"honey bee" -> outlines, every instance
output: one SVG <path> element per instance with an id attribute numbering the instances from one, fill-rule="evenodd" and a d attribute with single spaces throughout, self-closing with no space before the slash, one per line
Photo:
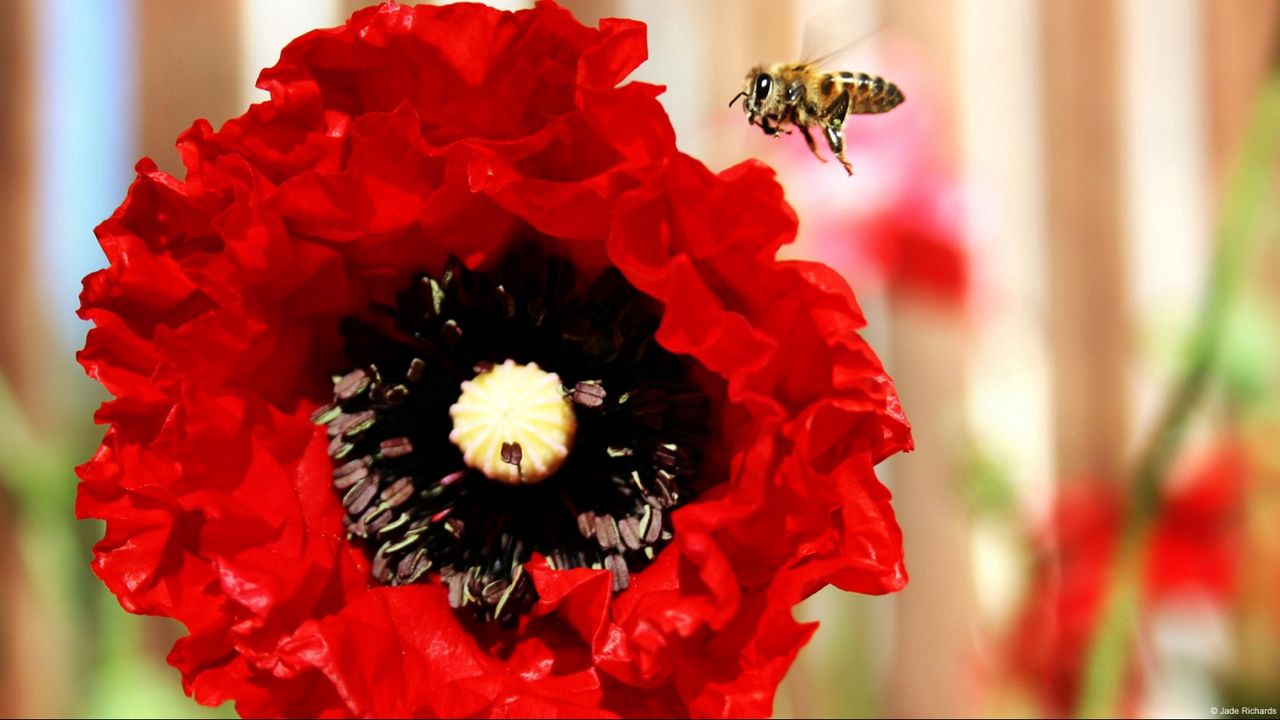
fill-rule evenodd
<path id="1" fill-rule="evenodd" d="M 767 136 L 792 133 L 783 127 L 788 122 L 800 130 L 811 152 L 820 160 L 825 162 L 811 133 L 811 125 L 820 127 L 831 150 L 850 176 L 854 173 L 844 154 L 843 124 L 849 114 L 871 114 L 888 112 L 903 102 L 905 97 L 896 85 L 879 76 L 845 71 L 823 73 L 814 62 L 783 62 L 767 67 L 758 65 L 746 75 L 743 90 L 730 101 L 730 108 L 741 97 L 750 124 L 759 126 Z"/>

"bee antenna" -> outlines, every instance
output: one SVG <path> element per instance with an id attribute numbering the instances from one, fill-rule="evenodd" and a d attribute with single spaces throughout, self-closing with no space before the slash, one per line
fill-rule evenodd
<path id="1" fill-rule="evenodd" d="M 729 107 L 732 107 L 736 101 L 740 98 L 744 97 L 747 94 L 744 92 L 739 92 L 729 103 Z"/>

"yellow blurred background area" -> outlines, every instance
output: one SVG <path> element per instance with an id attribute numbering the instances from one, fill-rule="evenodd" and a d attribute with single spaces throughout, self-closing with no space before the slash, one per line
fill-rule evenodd
<path id="1" fill-rule="evenodd" d="M 681 149 L 718 171 L 754 157 L 774 167 L 799 220 L 799 239 L 784 254 L 827 262 L 848 278 L 868 319 L 866 334 L 897 384 L 917 447 L 879 467 L 902 526 L 910 584 L 900 593 L 875 598 L 826 589 L 800 605 L 800 619 L 823 623 L 782 684 L 774 706 L 777 717 L 1055 716 L 1085 714 L 1202 717 L 1251 707 L 1274 716 L 1280 697 L 1280 145 L 1280 0 L 563 0 L 584 24 L 619 15 L 647 23 L 650 58 L 632 77 L 659 85 Z M 8 0 L 0 4 L 0 129 L 0 624 L 0 716 L 231 716 L 232 707 L 202 708 L 183 695 L 179 675 L 163 660 L 181 629 L 172 620 L 127 615 L 88 568 L 102 524 L 74 520 L 75 466 L 88 459 L 103 435 L 92 414 L 106 394 L 74 363 L 88 326 L 76 317 L 81 278 L 106 264 L 92 231 L 123 199 L 139 156 L 177 174 L 176 137 L 198 117 L 217 125 L 267 97 L 253 82 L 289 40 L 313 28 L 337 25 L 365 3 L 341 0 Z M 880 74 L 900 86 L 908 100 L 893 113 L 849 119 L 845 133 L 854 176 L 812 157 L 799 134 L 768 138 L 729 103 L 753 66 L 838 50 L 828 69 Z M 513 11 L 532 3 L 491 3 Z"/>

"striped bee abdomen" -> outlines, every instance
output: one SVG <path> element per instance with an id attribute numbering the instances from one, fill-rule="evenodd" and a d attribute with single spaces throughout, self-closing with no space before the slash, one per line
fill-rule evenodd
<path id="1" fill-rule="evenodd" d="M 845 71 L 827 74 L 823 79 L 822 88 L 825 95 L 831 96 L 842 91 L 849 95 L 850 101 L 848 113 L 853 114 L 870 114 L 887 112 L 902 103 L 905 98 L 900 89 L 893 83 L 879 76 Z"/>

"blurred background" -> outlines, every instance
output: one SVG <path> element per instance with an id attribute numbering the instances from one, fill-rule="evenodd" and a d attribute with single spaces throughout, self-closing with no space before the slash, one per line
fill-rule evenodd
<path id="1" fill-rule="evenodd" d="M 696 0 L 575 0 L 564 3 L 585 22 L 625 15 L 648 23 L 651 59 L 634 77 L 660 84 L 682 148 L 718 170 L 752 156 L 775 166 L 801 221 L 801 238 L 788 255 L 825 260 L 848 276 L 869 319 L 868 335 L 898 384 L 919 448 L 882 466 L 904 531 L 911 585 L 889 598 L 820 592 L 799 613 L 826 626 L 800 656 L 775 701 L 778 717 L 1112 715 L 1208 717 L 1226 707 L 1274 709 L 1280 704 L 1280 436 L 1280 0 Z M 363 3 L 338 0 L 8 0 L 0 3 L 0 248 L 0 544 L 0 696 L 0 715 L 229 717 L 232 708 L 202 709 L 182 695 L 178 674 L 164 663 L 177 623 L 125 614 L 87 568 L 101 525 L 73 520 L 74 466 L 87 459 L 104 431 L 90 420 L 104 393 L 73 362 L 87 329 L 75 316 L 81 277 L 104 264 L 91 230 L 121 202 L 139 156 L 176 172 L 175 137 L 199 116 L 218 124 L 266 96 L 252 82 L 289 39 L 309 29 L 337 24 Z M 798 134 L 769 140 L 727 104 L 751 66 L 846 48 L 832 67 L 884 75 L 902 87 L 908 102 L 888 115 L 850 118 L 846 134 L 855 177 L 811 157 Z"/>

